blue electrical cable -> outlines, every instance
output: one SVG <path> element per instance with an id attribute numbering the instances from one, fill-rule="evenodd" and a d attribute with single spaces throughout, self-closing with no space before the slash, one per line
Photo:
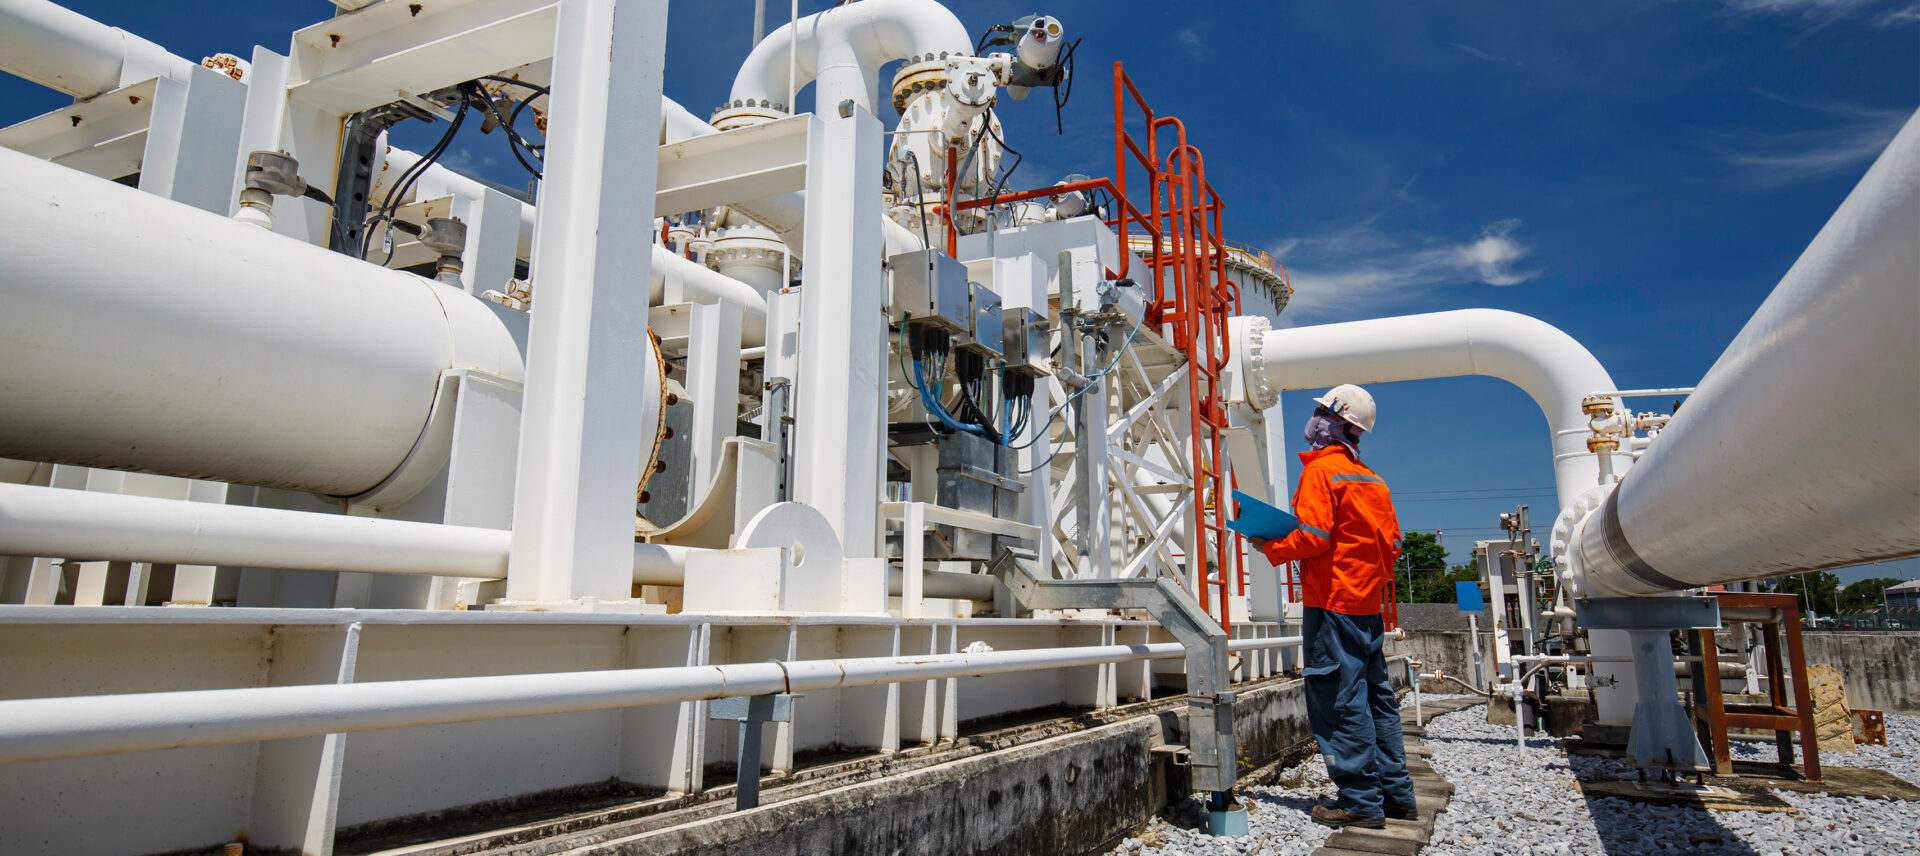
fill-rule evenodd
<path id="1" fill-rule="evenodd" d="M 976 425 L 958 422 L 943 406 L 928 394 L 925 385 L 922 362 L 917 358 L 912 361 L 915 379 L 920 386 L 922 401 L 927 410 L 939 419 L 949 430 L 962 431 L 984 437 L 992 440 L 991 431 Z"/>

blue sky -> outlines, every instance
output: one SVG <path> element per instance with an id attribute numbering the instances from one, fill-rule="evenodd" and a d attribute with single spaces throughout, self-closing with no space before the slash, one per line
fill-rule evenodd
<path id="1" fill-rule="evenodd" d="M 1546 319 L 1589 346 L 1623 387 L 1689 386 L 1700 378 L 1920 101 L 1920 1 L 1906 0 L 1624 0 L 1602 4 L 1510 2 L 1123 3 L 1064 0 L 1047 4 L 950 2 L 971 31 L 1037 11 L 1058 16 L 1081 42 L 1078 80 L 1059 136 L 1046 94 L 1001 106 L 1009 142 L 1027 155 L 1012 186 L 1041 186 L 1069 172 L 1112 173 L 1110 63 L 1120 58 L 1158 112 L 1183 117 L 1226 201 L 1229 237 L 1274 251 L 1292 270 L 1298 296 L 1278 323 L 1295 325 L 1472 307 L 1504 308 Z M 1545 421 L 1526 395 L 1498 380 L 1473 378 L 1379 385 L 1380 425 L 1362 451 L 1396 489 L 1407 528 L 1443 531 L 1455 562 L 1494 531 L 1497 513 L 1525 501 L 1539 513 L 1543 539 L 1553 503 Z M 284 52 L 290 31 L 332 13 L 321 0 L 234 2 L 73 0 L 71 7 L 194 58 L 221 50 L 247 55 L 256 43 Z M 751 0 L 674 3 L 667 92 L 700 115 L 725 98 L 736 66 L 750 48 Z M 524 183 L 497 136 L 474 137 L 453 156 L 463 168 L 512 184 Z M 1 123 L 59 107 L 60 95 L 0 77 Z M 1920 560 L 1841 574 L 1920 576 Z M 1306 416 L 1308 393 L 1286 395 L 1288 421 Z M 785 20 L 786 4 L 772 0 L 768 18 Z M 420 125 L 407 133 L 423 141 L 438 131 Z M 802 15 L 828 5 L 807 0 Z"/>

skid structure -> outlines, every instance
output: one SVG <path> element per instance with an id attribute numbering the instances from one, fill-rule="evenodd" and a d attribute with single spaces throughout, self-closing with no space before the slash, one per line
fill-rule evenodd
<path id="1" fill-rule="evenodd" d="M 0 321 L 0 637 L 0 788 L 31 823 L 0 823 L 0 851 L 166 852 L 234 841 L 292 852 L 330 853 L 336 835 L 453 809 L 618 790 L 699 799 L 738 758 L 740 736 L 709 721 L 710 698 L 783 695 L 761 750 L 762 769 L 780 777 L 835 753 L 885 755 L 960 741 L 974 720 L 1061 706 L 1085 712 L 1189 692 L 1188 663 L 1203 663 L 1209 790 L 1233 787 L 1233 688 L 1282 673 L 1295 645 L 1272 569 L 1249 572 L 1223 525 L 1228 487 L 1264 489 L 1285 477 L 1228 336 L 1246 282 L 1277 312 L 1289 291 L 1271 258 L 1224 241 L 1221 200 L 1183 123 L 1150 110 L 1140 86 L 1114 65 L 1115 175 L 1006 194 L 998 90 L 1057 86 L 1066 76 L 1061 21 L 1043 15 L 991 28 L 983 43 L 934 0 L 863 0 L 776 29 L 743 60 L 728 101 L 703 120 L 662 93 L 666 11 L 661 0 L 466 0 L 349 2 L 278 47 L 197 61 L 39 0 L 0 9 L 0 44 L 66 46 L 0 55 L 0 68 L 74 95 L 74 105 L 0 129 L 3 290 L 20 311 Z M 1027 608 L 985 567 L 1016 549 L 1047 579 L 1184 590 L 1179 638 L 1132 601 Z M 444 144 L 415 154 L 387 142 L 389 128 L 418 121 L 464 141 L 482 118 L 537 178 L 528 195 L 448 169 Z M 789 67 L 818 68 L 813 111 L 795 106 Z M 73 255 L 75 235 L 109 236 L 117 252 Z M 625 694 L 561 690 L 603 674 Z M 888 128 L 880 66 L 898 60 Z M 852 49 L 880 29 L 890 34 L 879 57 Z"/>

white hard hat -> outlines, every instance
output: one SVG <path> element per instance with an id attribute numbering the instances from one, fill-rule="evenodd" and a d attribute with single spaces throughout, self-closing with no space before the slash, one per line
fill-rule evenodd
<path id="1" fill-rule="evenodd" d="M 1333 388 L 1325 395 L 1313 400 L 1319 405 L 1365 432 L 1370 432 L 1374 426 L 1376 411 L 1375 402 L 1371 395 L 1361 387 L 1350 384 L 1343 384 Z"/>

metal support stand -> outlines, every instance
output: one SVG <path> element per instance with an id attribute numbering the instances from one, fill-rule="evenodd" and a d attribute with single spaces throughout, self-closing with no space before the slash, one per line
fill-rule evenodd
<path id="1" fill-rule="evenodd" d="M 1714 771 L 1721 776 L 1733 773 L 1728 736 L 1729 728 L 1773 729 L 1780 764 L 1793 764 L 1792 732 L 1801 733 L 1804 778 L 1814 783 L 1822 780 L 1818 741 L 1814 726 L 1810 688 L 1806 680 L 1806 665 L 1799 624 L 1799 603 L 1792 594 L 1720 593 L 1716 598 L 1723 609 L 1750 619 L 1761 628 L 1768 667 L 1768 700 L 1762 704 L 1726 704 L 1720 684 L 1719 656 L 1714 629 L 1697 629 L 1689 641 L 1702 660 L 1694 668 L 1695 703 L 1693 713 L 1704 741 L 1712 748 Z M 1789 699 L 1789 674 L 1793 693 Z"/>
<path id="2" fill-rule="evenodd" d="M 1713 629 L 1719 627 L 1719 604 L 1713 597 L 1654 597 L 1644 598 L 1591 599 L 1575 601 L 1581 623 L 1592 629 L 1627 630 L 1632 650 L 1637 698 L 1629 739 L 1629 757 L 1636 767 L 1666 772 L 1712 772 L 1713 764 L 1692 731 L 1691 718 L 1679 701 L 1670 634 L 1672 630 Z"/>
<path id="3" fill-rule="evenodd" d="M 1040 579 L 1031 568 L 1035 555 L 1003 548 L 985 570 L 999 579 L 1027 609 L 1137 609 L 1146 611 L 1184 646 L 1188 693 L 1188 743 L 1193 789 L 1209 792 L 1210 828 L 1215 835 L 1246 835 L 1246 814 L 1233 792 L 1237 779 L 1237 757 L 1226 633 L 1179 584 L 1169 579 L 1069 580 Z"/>
<path id="4" fill-rule="evenodd" d="M 739 752 L 737 765 L 736 810 L 756 808 L 759 803 L 759 782 L 761 774 L 762 726 L 768 723 L 790 723 L 793 694 L 769 694 L 759 696 L 722 698 L 709 702 L 709 719 L 739 721 Z"/>

